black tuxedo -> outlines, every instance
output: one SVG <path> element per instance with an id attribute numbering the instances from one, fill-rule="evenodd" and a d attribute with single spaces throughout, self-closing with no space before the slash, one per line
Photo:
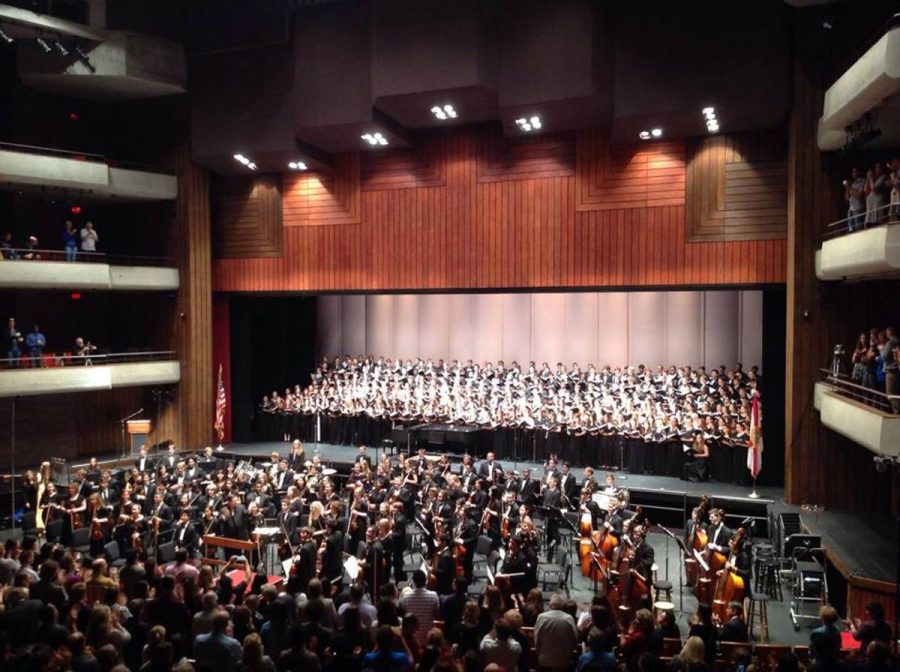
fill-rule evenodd
<path id="1" fill-rule="evenodd" d="M 521 486 L 520 478 L 514 477 L 506 480 L 504 490 L 507 492 L 513 492 L 517 497 Z"/>
<path id="2" fill-rule="evenodd" d="M 728 642 L 749 642 L 748 629 L 745 622 L 737 618 L 733 618 L 721 628 L 719 635 L 719 641 Z"/>
<path id="3" fill-rule="evenodd" d="M 708 541 L 710 545 L 720 552 L 728 553 L 728 543 L 731 539 L 733 535 L 732 531 L 724 525 L 724 522 L 721 522 L 717 525 L 710 525 L 707 530 Z"/>
<path id="4" fill-rule="evenodd" d="M 156 467 L 156 462 L 150 457 L 148 456 L 143 458 L 139 457 L 135 460 L 135 466 L 139 471 L 143 472 L 147 472 L 154 471 Z"/>
<path id="5" fill-rule="evenodd" d="M 315 577 L 317 548 L 315 543 L 311 540 L 303 544 L 300 548 L 296 564 L 296 573 L 299 578 L 300 585 L 305 593 L 310 580 Z"/>
<path id="6" fill-rule="evenodd" d="M 294 477 L 294 472 L 289 468 L 283 472 L 279 471 L 276 475 L 274 481 L 274 487 L 279 491 L 286 491 L 289 486 L 293 483 Z"/>
<path id="7" fill-rule="evenodd" d="M 173 540 L 177 548 L 185 548 L 192 556 L 196 549 L 199 536 L 192 522 L 188 521 L 187 523 L 178 523 L 175 528 Z"/>
<path id="8" fill-rule="evenodd" d="M 577 498 L 578 485 L 576 477 L 571 472 L 564 475 L 561 474 L 559 478 L 559 484 L 562 491 L 566 496 L 570 502 L 574 503 Z"/>
<path id="9" fill-rule="evenodd" d="M 463 475 L 462 482 L 463 490 L 467 492 L 471 492 L 473 490 L 475 481 L 478 480 L 478 475 L 473 471 Z"/>
<path id="10" fill-rule="evenodd" d="M 523 504 L 529 507 L 534 506 L 539 488 L 540 483 L 532 479 L 529 479 L 521 484 L 518 500 Z"/>
<path id="11" fill-rule="evenodd" d="M 159 505 L 153 504 L 149 514 L 156 517 L 167 523 L 171 522 L 174 518 L 174 513 L 172 508 L 163 502 Z"/>
<path id="12" fill-rule="evenodd" d="M 489 463 L 485 461 L 480 464 L 478 471 L 479 478 L 495 483 L 502 483 L 503 479 L 503 471 L 498 462 Z"/>

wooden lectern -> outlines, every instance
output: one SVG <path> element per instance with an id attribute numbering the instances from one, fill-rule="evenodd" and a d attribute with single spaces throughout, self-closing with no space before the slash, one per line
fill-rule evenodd
<path id="1" fill-rule="evenodd" d="M 149 419 L 136 419 L 126 421 L 126 431 L 129 436 L 129 444 L 131 453 L 134 454 L 138 452 L 141 445 L 146 444 L 151 428 L 151 423 Z"/>

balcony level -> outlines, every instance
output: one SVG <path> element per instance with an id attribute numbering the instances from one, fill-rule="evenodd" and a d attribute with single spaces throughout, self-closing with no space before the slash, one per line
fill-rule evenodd
<path id="1" fill-rule="evenodd" d="M 43 191 L 55 189 L 68 193 L 76 192 L 97 200 L 150 201 L 168 201 L 177 198 L 177 176 L 152 169 L 121 165 L 101 155 L 75 153 L 66 151 L 5 143 L 0 143 L 0 187 L 20 191 Z"/>
<path id="2" fill-rule="evenodd" d="M 823 380 L 815 383 L 814 396 L 814 407 L 819 411 L 822 424 L 882 457 L 895 458 L 900 456 L 900 415 L 892 414 L 890 410 L 891 397 L 851 383 L 845 379 L 829 375 Z M 892 397 L 896 401 L 900 401 L 900 397 Z"/>
<path id="3" fill-rule="evenodd" d="M 93 391 L 150 385 L 174 384 L 180 382 L 180 364 L 173 351 L 100 355 L 93 355 L 89 358 L 61 355 L 45 355 L 40 368 L 36 367 L 27 355 L 23 356 L 16 368 L 3 368 L 0 372 L 0 398 Z M 3 367 L 10 367 L 13 363 L 8 360 L 2 360 Z"/>
<path id="4" fill-rule="evenodd" d="M 0 288 L 20 289 L 138 291 L 177 291 L 180 284 L 179 271 L 163 259 L 135 257 L 108 257 L 102 254 L 79 252 L 76 261 L 55 260 L 64 258 L 64 252 L 44 250 L 16 250 L 19 257 L 36 252 L 41 255 L 41 260 L 0 260 Z"/>
<path id="5" fill-rule="evenodd" d="M 863 279 L 900 274 L 900 222 L 887 219 L 888 215 L 884 213 L 885 223 L 866 226 L 861 223 L 854 227 L 845 219 L 830 225 L 821 248 L 816 253 L 815 265 L 817 279 L 824 281 L 838 281 L 848 279 Z"/>

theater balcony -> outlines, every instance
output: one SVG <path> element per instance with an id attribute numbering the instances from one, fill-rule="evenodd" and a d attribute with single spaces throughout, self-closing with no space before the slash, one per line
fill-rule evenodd
<path id="1" fill-rule="evenodd" d="M 889 218 L 888 210 L 891 206 L 885 206 L 881 215 L 885 222 L 877 225 L 852 224 L 847 218 L 829 225 L 826 231 L 821 249 L 816 252 L 815 266 L 817 279 L 824 281 L 838 281 L 848 279 L 862 279 L 887 276 L 900 273 L 900 222 Z"/>
<path id="2" fill-rule="evenodd" d="M 92 391 L 141 386 L 173 384 L 180 382 L 180 363 L 172 351 L 94 355 L 87 358 L 64 353 L 56 355 L 44 355 L 39 366 L 26 355 L 22 357 L 17 368 L 11 368 L 13 361 L 0 359 L 0 397 L 27 396 Z"/>
<path id="3" fill-rule="evenodd" d="M 177 291 L 180 285 L 179 270 L 171 266 L 171 261 L 161 258 L 112 256 L 99 253 L 87 253 L 79 251 L 75 261 L 65 261 L 65 252 L 57 250 L 16 250 L 19 260 L 3 260 L 0 264 L 0 288 L 21 289 L 74 290 L 141 291 Z M 25 254 L 40 254 L 40 260 L 23 260 Z"/>
<path id="4" fill-rule="evenodd" d="M 822 424 L 836 432 L 867 448 L 878 456 L 894 458 L 900 456 L 900 415 L 891 413 L 891 401 L 900 402 L 900 396 L 889 396 L 850 382 L 844 375 L 836 376 L 828 371 L 823 371 L 823 379 L 815 383 L 814 396 L 814 407 L 819 411 Z"/>
<path id="5" fill-rule="evenodd" d="M 75 192 L 95 200 L 144 201 L 161 201 L 174 200 L 177 196 L 177 180 L 175 175 L 151 169 L 118 163 L 101 155 L 78 153 L 52 149 L 5 143 L 0 143 L 0 185 L 7 190 L 44 192 L 55 189 L 64 193 Z"/>

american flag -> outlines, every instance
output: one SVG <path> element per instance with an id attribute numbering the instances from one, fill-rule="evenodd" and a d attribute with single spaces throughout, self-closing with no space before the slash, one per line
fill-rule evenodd
<path id="1" fill-rule="evenodd" d="M 219 441 L 221 442 L 224 438 L 225 420 L 225 415 L 227 403 L 226 391 L 223 380 L 222 371 L 222 365 L 220 364 L 218 370 L 218 378 L 217 391 L 214 428 L 216 432 Z"/>
<path id="2" fill-rule="evenodd" d="M 763 441 L 761 430 L 761 412 L 758 394 L 754 393 L 752 399 L 750 432 L 749 433 L 749 444 L 747 462 L 747 467 L 755 481 L 761 469 L 762 463 Z"/>

